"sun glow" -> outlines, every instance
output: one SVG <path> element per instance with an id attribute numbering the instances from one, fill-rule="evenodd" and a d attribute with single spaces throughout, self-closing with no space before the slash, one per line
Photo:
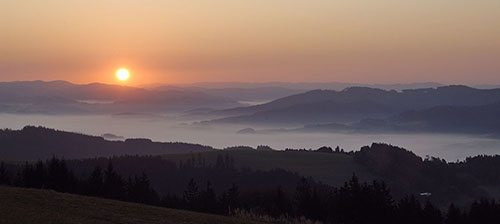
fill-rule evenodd
<path id="1" fill-rule="evenodd" d="M 128 70 L 125 68 L 121 68 L 116 71 L 116 78 L 121 81 L 125 81 L 129 79 L 130 78 L 130 74 Z"/>

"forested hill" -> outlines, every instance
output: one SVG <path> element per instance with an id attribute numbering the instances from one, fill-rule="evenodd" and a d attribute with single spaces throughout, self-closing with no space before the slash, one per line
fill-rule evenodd
<path id="1" fill-rule="evenodd" d="M 85 158 L 120 155 L 130 154 L 135 155 L 147 155 L 205 151 L 210 150 L 215 150 L 211 147 L 202 145 L 174 142 L 165 143 L 161 142 L 154 142 L 148 139 L 128 139 L 124 141 L 108 141 L 101 137 L 92 136 L 62 131 L 40 127 L 27 126 L 20 130 L 14 130 L 6 129 L 0 130 L 0 157 L 3 160 L 29 160 L 46 159 L 55 156 L 66 158 Z"/>

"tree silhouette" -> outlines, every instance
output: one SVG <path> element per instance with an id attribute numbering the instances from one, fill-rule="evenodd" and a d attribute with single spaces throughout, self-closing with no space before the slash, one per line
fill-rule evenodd
<path id="1" fill-rule="evenodd" d="M 104 172 L 103 190 L 104 194 L 105 197 L 115 199 L 123 199 L 124 197 L 124 182 L 121 176 L 115 171 L 113 166 L 111 162 L 110 161 L 107 168 Z"/>
<path id="2" fill-rule="evenodd" d="M 89 177 L 87 181 L 87 194 L 94 196 L 103 196 L 104 192 L 103 172 L 101 167 L 98 166 L 94 168 L 94 169 Z"/>
<path id="3" fill-rule="evenodd" d="M 198 204 L 199 192 L 198 187 L 194 179 L 191 179 L 188 183 L 186 189 L 183 194 L 183 200 L 185 201 L 187 208 L 194 210 L 196 210 L 199 208 Z"/>
<path id="4" fill-rule="evenodd" d="M 200 211 L 212 213 L 215 213 L 217 210 L 217 197 L 213 189 L 212 188 L 211 184 L 208 180 L 205 190 L 201 191 L 198 200 Z"/>
<path id="5" fill-rule="evenodd" d="M 9 185 L 11 180 L 10 174 L 5 165 L 4 162 L 0 162 L 0 185 Z"/>
<path id="6" fill-rule="evenodd" d="M 240 194 L 237 186 L 233 183 L 231 187 L 227 191 L 223 192 L 220 198 L 221 203 L 223 208 L 223 214 L 232 215 L 235 209 L 239 208 L 240 204 L 239 202 L 240 198 Z"/>

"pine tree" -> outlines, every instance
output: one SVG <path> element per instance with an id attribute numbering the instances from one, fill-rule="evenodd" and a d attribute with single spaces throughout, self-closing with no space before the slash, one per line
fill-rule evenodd
<path id="1" fill-rule="evenodd" d="M 87 187 L 87 194 L 94 196 L 103 196 L 103 184 L 104 186 L 103 179 L 103 175 L 102 168 L 98 166 L 94 168 L 94 169 L 89 177 L 87 181 L 88 186 Z"/>
<path id="2" fill-rule="evenodd" d="M 3 161 L 2 163 L 1 161 L 0 166 L 0 185 L 9 185 L 10 183 L 10 175 Z"/>
<path id="3" fill-rule="evenodd" d="M 117 199 L 123 199 L 125 194 L 124 189 L 124 182 L 121 176 L 115 171 L 111 161 L 110 161 L 107 168 L 104 173 L 103 189 L 103 193 L 104 197 L 108 198 Z"/>
<path id="4" fill-rule="evenodd" d="M 301 178 L 301 179 L 298 184 L 296 190 L 297 211 L 298 215 L 303 215 L 307 217 L 310 217 L 312 213 L 311 210 L 312 205 L 311 204 L 312 194 L 312 190 L 309 181 L 305 178 Z"/>
<path id="5" fill-rule="evenodd" d="M 196 210 L 199 208 L 198 204 L 199 194 L 198 187 L 196 183 L 192 177 L 188 183 L 187 187 L 183 194 L 183 200 L 185 201 L 187 208 L 192 210 Z"/>
<path id="6" fill-rule="evenodd" d="M 215 193 L 212 187 L 210 182 L 207 182 L 207 185 L 205 190 L 201 192 L 200 193 L 199 202 L 200 200 L 200 210 L 204 212 L 214 213 L 217 209 L 217 198 Z"/>
<path id="7" fill-rule="evenodd" d="M 233 183 L 231 188 L 230 188 L 225 192 L 221 195 L 220 199 L 223 209 L 223 214 L 232 215 L 235 209 L 239 208 L 239 191 L 237 186 Z"/>
<path id="8" fill-rule="evenodd" d="M 423 221 L 423 223 L 434 224 L 441 224 L 443 220 L 441 212 L 438 208 L 434 207 L 430 201 L 427 201 L 424 207 L 422 215 Z"/>
<path id="9" fill-rule="evenodd" d="M 445 224 L 458 224 L 462 222 L 462 214 L 460 210 L 452 203 L 451 203 L 446 214 Z"/>

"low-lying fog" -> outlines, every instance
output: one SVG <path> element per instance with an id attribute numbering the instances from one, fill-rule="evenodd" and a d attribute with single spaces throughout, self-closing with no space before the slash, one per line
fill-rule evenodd
<path id="1" fill-rule="evenodd" d="M 222 148 L 230 146 L 243 145 L 255 147 L 259 145 L 268 145 L 275 149 L 282 150 L 286 148 L 298 148 L 315 149 L 322 146 L 339 146 L 347 151 L 358 150 L 361 146 L 368 145 L 374 142 L 384 142 L 403 147 L 410 150 L 423 157 L 427 155 L 443 158 L 449 161 L 461 160 L 468 156 L 472 156 L 480 154 L 500 154 L 500 140 L 461 135 L 425 134 L 398 135 L 394 134 L 350 134 L 316 133 L 312 134 L 300 133 L 254 134 L 237 134 L 236 132 L 249 126 L 215 126 L 195 127 L 191 125 L 189 121 L 182 121 L 167 117 L 139 115 L 121 116 L 65 116 L 0 114 L 0 128 L 20 129 L 27 125 L 43 126 L 68 131 L 96 135 L 109 133 L 127 138 L 149 138 L 156 141 L 174 141 L 196 143 Z"/>

